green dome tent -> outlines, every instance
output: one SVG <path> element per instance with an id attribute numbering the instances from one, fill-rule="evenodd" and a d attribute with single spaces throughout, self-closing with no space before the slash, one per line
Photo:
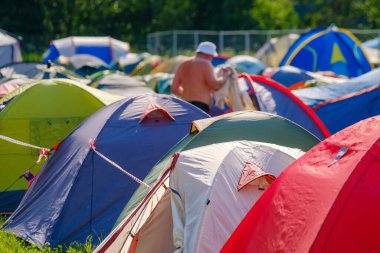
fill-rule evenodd
<path id="1" fill-rule="evenodd" d="M 24 85 L 5 96 L 0 101 L 0 138 L 0 173 L 0 213 L 11 212 L 16 208 L 28 186 L 28 182 L 22 177 L 23 173 L 29 170 L 34 174 L 40 169 L 43 163 L 36 164 L 40 150 L 20 145 L 4 140 L 8 138 L 41 147 L 50 148 L 58 143 L 86 118 L 102 107 L 123 98 L 112 95 L 67 79 L 51 79 L 49 80 L 42 80 Z"/>
<path id="2" fill-rule="evenodd" d="M 170 252 L 170 249 L 164 248 L 172 243 L 172 234 L 166 230 L 171 224 L 171 213 L 164 210 L 161 213 L 158 205 L 162 200 L 161 198 L 169 187 L 167 178 L 169 173 L 175 164 L 176 157 L 176 153 L 197 149 L 208 145 L 226 143 L 236 141 L 253 141 L 274 144 L 307 151 L 315 145 L 319 143 L 319 139 L 306 130 L 292 122 L 282 117 L 267 113 L 256 111 L 240 111 L 229 113 L 216 117 L 194 121 L 191 126 L 190 133 L 174 146 L 152 169 L 149 174 L 145 177 L 144 182 L 153 186 L 150 191 L 143 187 L 139 187 L 127 204 L 119 218 L 118 225 L 114 229 L 98 247 L 94 252 L 97 253 L 124 252 L 140 252 L 137 250 L 138 240 L 142 242 L 149 237 L 142 238 L 137 235 L 141 230 L 142 226 L 149 227 L 148 230 L 157 232 L 156 227 L 161 231 L 150 237 L 149 242 L 145 242 L 145 246 L 150 246 L 154 242 L 161 242 L 155 246 L 154 252 Z M 150 218 L 153 210 L 158 210 L 159 216 L 164 220 L 164 224 L 151 223 L 152 219 Z M 152 249 L 145 248 L 141 252 L 152 252 Z M 217 157 L 221 155 L 215 152 L 212 156 Z"/>

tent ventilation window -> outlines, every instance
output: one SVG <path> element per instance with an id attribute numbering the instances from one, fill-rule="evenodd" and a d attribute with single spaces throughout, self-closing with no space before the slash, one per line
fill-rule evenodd
<path id="1" fill-rule="evenodd" d="M 158 123 L 159 122 L 165 118 L 174 121 L 175 119 L 170 113 L 160 106 L 154 103 L 151 103 L 147 105 L 140 119 L 139 123 L 143 123 L 142 122 L 147 119 L 152 119 L 156 122 Z"/>
<path id="2" fill-rule="evenodd" d="M 243 169 L 238 183 L 237 190 L 239 191 L 245 187 L 245 186 L 250 185 L 258 186 L 259 191 L 260 190 L 264 190 L 274 181 L 276 177 L 273 175 L 268 173 L 263 170 L 258 166 L 252 162 L 250 161 L 246 161 L 245 167 Z"/>

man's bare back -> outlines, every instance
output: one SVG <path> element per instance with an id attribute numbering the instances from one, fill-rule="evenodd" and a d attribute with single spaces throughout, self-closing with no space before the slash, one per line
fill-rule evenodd
<path id="1" fill-rule="evenodd" d="M 212 99 L 212 92 L 217 90 L 225 83 L 227 76 L 224 76 L 220 79 L 215 77 L 214 71 L 211 62 L 212 57 L 198 53 L 196 57 L 186 61 L 180 65 L 175 74 L 172 86 L 172 93 L 179 95 L 183 99 L 187 101 L 194 102 L 200 102 L 210 106 Z"/>

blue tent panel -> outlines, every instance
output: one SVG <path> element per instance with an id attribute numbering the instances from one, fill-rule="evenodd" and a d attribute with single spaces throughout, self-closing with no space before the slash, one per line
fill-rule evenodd
<path id="1" fill-rule="evenodd" d="M 308 74 L 308 72 L 298 68 L 289 66 L 283 66 L 278 69 L 274 74 L 270 76 L 271 79 L 287 87 L 291 87 L 291 86 L 300 82 L 305 82 L 305 81 L 314 79 L 313 77 Z"/>
<path id="2" fill-rule="evenodd" d="M 46 55 L 44 55 L 43 62 L 45 65 L 50 59 L 53 62 L 57 60 L 60 55 L 59 51 L 57 49 L 54 44 L 51 44 L 48 50 Z"/>
<path id="3" fill-rule="evenodd" d="M 111 50 L 109 46 L 79 46 L 77 47 L 76 48 L 76 54 L 87 54 L 95 56 L 102 60 L 106 63 L 109 64 L 111 63 L 113 59 L 111 57 Z"/>
<path id="4" fill-rule="evenodd" d="M 380 115 L 380 85 L 376 86 L 378 87 L 368 92 L 362 93 L 362 94 L 345 99 L 340 100 L 322 107 L 316 110 L 317 114 L 323 122 L 326 122 L 326 126 L 329 128 L 330 132 L 335 133 L 364 119 L 375 116 Z"/>
<path id="5" fill-rule="evenodd" d="M 292 91 L 294 95 L 301 99 L 308 106 L 313 109 L 329 130 L 331 133 L 335 133 L 361 120 L 380 114 L 380 98 L 379 94 L 380 82 L 380 67 L 359 77 L 351 79 L 345 82 L 296 90 Z"/>

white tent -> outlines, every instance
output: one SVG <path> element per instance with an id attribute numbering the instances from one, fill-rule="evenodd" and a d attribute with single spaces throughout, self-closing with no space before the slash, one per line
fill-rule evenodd
<path id="1" fill-rule="evenodd" d="M 145 201 L 145 208 L 135 215 L 135 219 L 128 222 L 123 222 L 114 230 L 119 232 L 111 236 L 118 237 L 111 240 L 107 239 L 94 252 L 218 252 L 252 206 L 269 186 L 272 181 L 290 164 L 303 154 L 302 150 L 272 144 L 250 141 L 232 141 L 203 146 L 187 150 L 173 156 L 171 165 L 158 182 L 151 194 Z M 103 247 L 112 240 L 112 246 Z M 167 185 L 170 180 L 170 189 Z M 171 171 L 169 177 L 167 171 Z"/>
<path id="2" fill-rule="evenodd" d="M 262 61 L 266 66 L 271 67 L 277 67 L 280 63 L 282 59 L 285 55 L 292 44 L 299 38 L 299 34 L 289 34 L 281 37 L 278 37 L 272 38 L 268 41 L 259 49 L 255 55 L 255 57 Z"/>
<path id="3" fill-rule="evenodd" d="M 91 62 L 93 62 L 93 56 L 100 59 L 96 61 L 99 63 L 99 60 L 103 61 L 106 65 L 117 61 L 123 56 L 129 53 L 130 49 L 130 44 L 110 37 L 102 36 L 73 36 L 51 41 L 49 49 L 44 55 L 43 63 L 47 63 L 48 60 L 55 61 L 61 56 L 69 58 L 75 55 L 83 54 L 92 56 Z M 84 63 L 81 61 L 81 66 Z"/>
<path id="4" fill-rule="evenodd" d="M 12 63 L 16 62 L 20 62 L 22 61 L 21 52 L 20 46 L 18 40 L 10 36 L 4 32 L 5 31 L 0 30 L 0 66 L 3 66 Z"/>

